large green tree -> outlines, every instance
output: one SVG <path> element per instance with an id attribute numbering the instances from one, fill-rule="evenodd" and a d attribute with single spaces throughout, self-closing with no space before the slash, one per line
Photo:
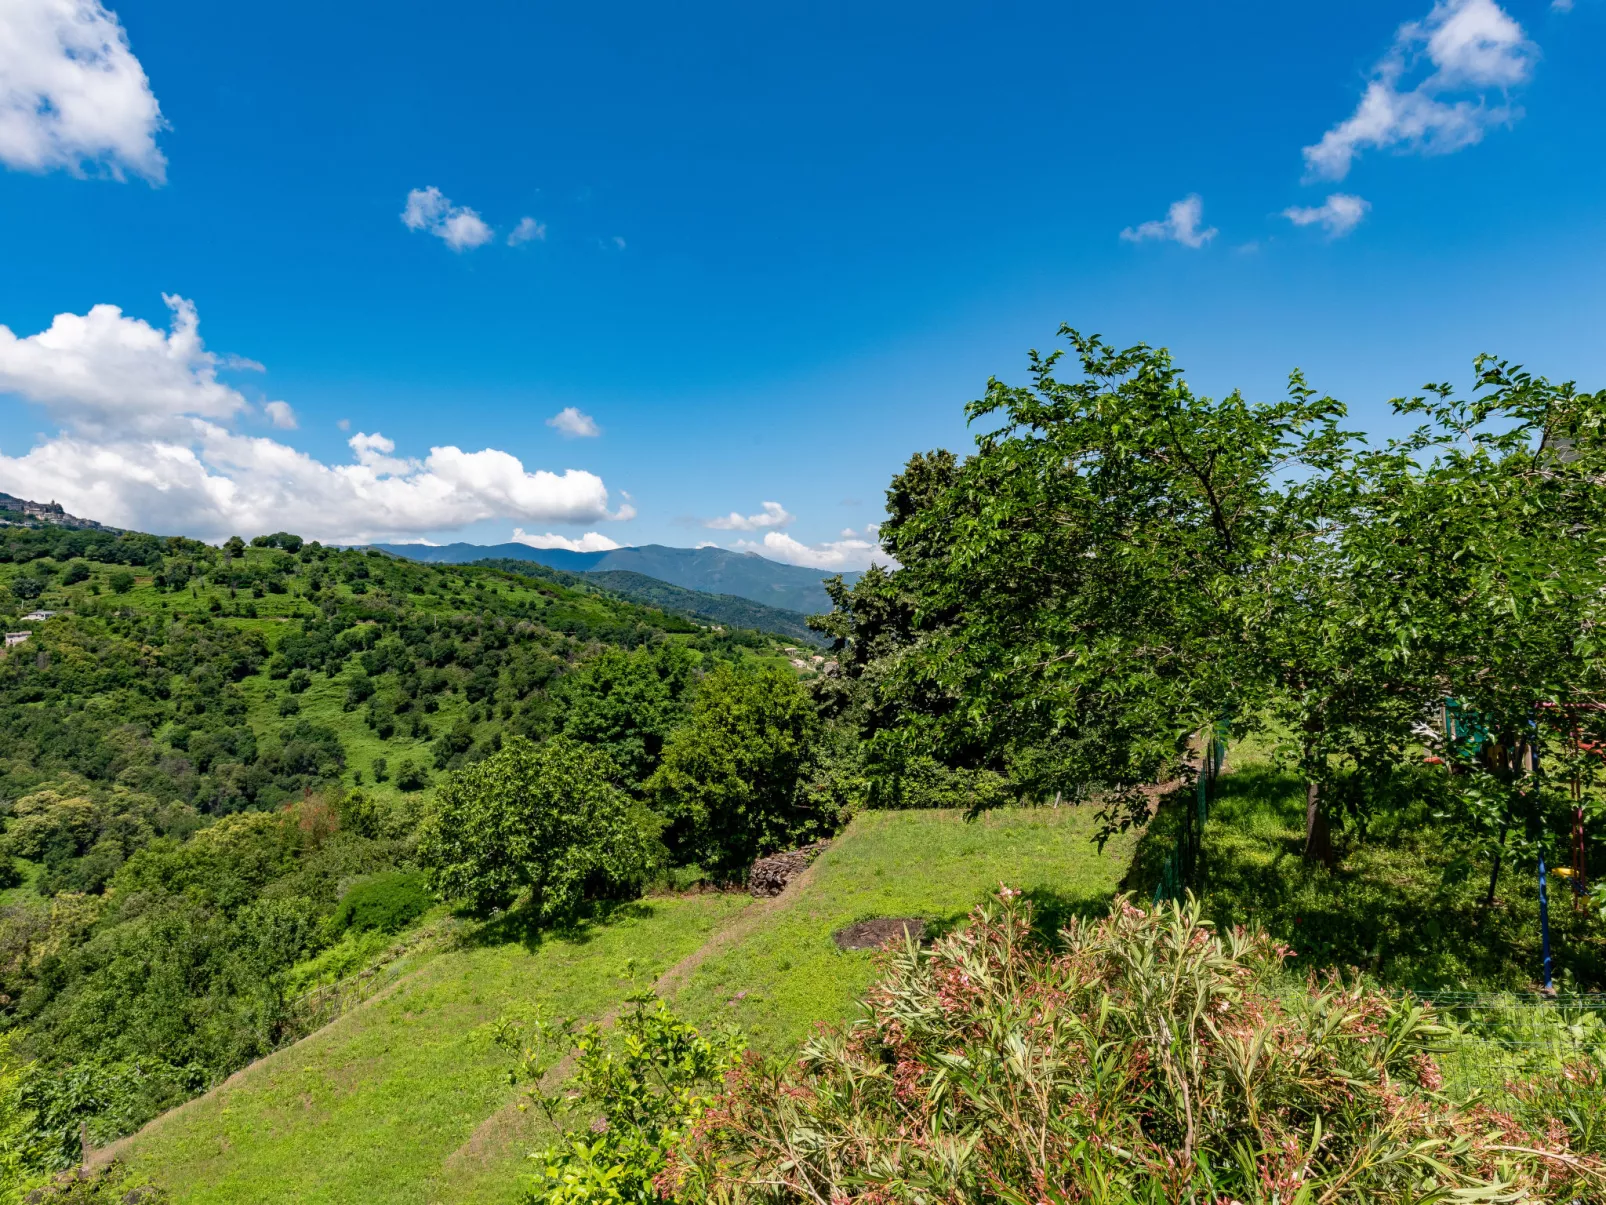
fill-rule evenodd
<path id="1" fill-rule="evenodd" d="M 450 775 L 439 789 L 435 811 L 426 822 L 418 850 L 434 889 L 445 898 L 465 900 L 478 907 L 505 905 L 528 888 L 534 912 L 548 921 L 570 915 L 593 893 L 614 895 L 640 888 L 651 869 L 649 843 L 628 796 L 612 781 L 618 769 L 603 753 L 562 736 L 537 746 L 523 738 L 512 738 L 499 753 Z"/>
<path id="2" fill-rule="evenodd" d="M 928 750 L 954 765 L 988 765 L 1011 772 L 1022 791 L 1041 797 L 1094 784 L 1117 789 L 1108 797 L 1137 808 L 1134 787 L 1175 771 L 1188 733 L 1225 712 L 1243 711 L 1264 687 L 1244 637 L 1244 596 L 1259 565 L 1305 530 L 1280 484 L 1291 475 L 1323 472 L 1343 455 L 1342 406 L 1313 394 L 1296 375 L 1286 400 L 1255 404 L 1234 393 L 1218 401 L 1195 394 L 1166 353 L 1140 345 L 1122 351 L 1063 327 L 1078 372 L 1062 378 L 1062 352 L 1031 356 L 1032 385 L 1017 388 L 994 380 L 966 414 L 984 430 L 967 460 L 938 452 L 914 458 L 889 491 L 882 543 L 901 569 L 866 576 L 823 623 L 872 699 L 864 705 L 881 726 L 875 740 L 890 764 Z"/>
<path id="3" fill-rule="evenodd" d="M 791 672 L 780 668 L 741 670 L 722 663 L 705 676 L 694 689 L 689 721 L 669 737 L 660 766 L 648 783 L 649 794 L 671 825 L 666 837 L 684 857 L 719 875 L 738 876 L 755 857 L 827 834 L 836 825 L 835 807 L 813 800 L 805 782 L 821 728 L 812 701 Z"/>
<path id="4" fill-rule="evenodd" d="M 1344 531 L 1345 567 L 1364 606 L 1371 642 L 1390 663 L 1398 691 L 1411 700 L 1420 735 L 1454 771 L 1444 782 L 1455 813 L 1491 861 L 1490 899 L 1506 843 L 1528 855 L 1557 845 L 1572 805 L 1566 781 L 1574 769 L 1587 777 L 1594 761 L 1569 754 L 1575 734 L 1599 742 L 1600 713 L 1593 706 L 1606 688 L 1606 648 L 1600 640 L 1606 581 L 1606 393 L 1584 393 L 1489 357 L 1478 358 L 1473 395 L 1461 397 L 1446 383 L 1394 404 L 1399 413 L 1421 419 L 1416 431 L 1358 459 L 1365 486 L 1365 511 Z M 1547 761 L 1563 778 L 1533 772 Z"/>
<path id="5" fill-rule="evenodd" d="M 617 764 L 632 784 L 642 782 L 656 768 L 667 736 L 686 714 L 683 697 L 693 676 L 693 656 L 681 645 L 664 644 L 631 650 L 608 649 L 564 679 L 560 695 L 566 707 L 562 731 L 567 736 L 600 749 Z"/>

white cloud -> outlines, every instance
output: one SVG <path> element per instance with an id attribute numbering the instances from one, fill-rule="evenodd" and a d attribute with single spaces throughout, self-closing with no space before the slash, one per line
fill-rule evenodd
<path id="1" fill-rule="evenodd" d="M 264 405 L 263 409 L 273 426 L 282 429 L 296 429 L 298 425 L 295 415 L 289 404 L 283 401 L 270 401 Z"/>
<path id="2" fill-rule="evenodd" d="M 780 503 L 772 501 L 761 502 L 762 511 L 757 514 L 746 516 L 734 511 L 728 515 L 711 519 L 703 523 L 706 528 L 718 530 L 752 531 L 770 528 L 780 528 L 789 525 L 795 517 L 784 509 Z"/>
<path id="3" fill-rule="evenodd" d="M 483 245 L 492 239 L 494 232 L 474 209 L 454 205 L 434 185 L 424 189 L 414 189 L 409 192 L 401 219 L 408 228 L 415 231 L 425 231 L 441 239 L 452 249 L 459 252 Z"/>
<path id="4" fill-rule="evenodd" d="M 1284 210 L 1281 214 L 1297 226 L 1322 225 L 1330 238 L 1341 238 L 1355 228 L 1371 208 L 1370 203 L 1360 197 L 1348 194 L 1336 193 L 1328 196 L 1323 205 L 1310 207 L 1295 206 Z"/>
<path id="5" fill-rule="evenodd" d="M 546 425 L 552 427 L 567 438 L 585 438 L 601 436 L 600 428 L 592 417 L 582 412 L 576 407 L 570 406 L 546 420 Z"/>
<path id="6" fill-rule="evenodd" d="M 1550 7 L 1552 11 L 1560 12 L 1564 13 L 1573 11 L 1574 5 L 1574 0 L 1551 0 Z"/>
<path id="7" fill-rule="evenodd" d="M 0 392 L 41 406 L 60 426 L 22 455 L 0 455 L 0 488 L 25 497 L 54 498 L 72 512 L 130 528 L 211 538 L 281 529 L 328 541 L 355 542 L 455 528 L 490 518 L 582 524 L 634 515 L 629 503 L 610 515 L 607 489 L 599 476 L 582 470 L 528 471 L 513 454 L 490 448 L 470 452 L 451 445 L 433 446 L 422 459 L 397 456 L 394 442 L 377 432 L 351 435 L 352 463 L 328 465 L 271 438 L 241 436 L 224 425 L 250 408 L 244 396 L 215 379 L 220 358 L 203 348 L 193 304 L 171 297 L 172 330 L 162 332 L 109 306 L 97 306 L 87 315 L 59 315 L 45 332 L 21 339 L 0 325 Z M 269 405 L 270 422 L 291 413 Z"/>
<path id="8" fill-rule="evenodd" d="M 0 7 L 0 161 L 15 169 L 42 172 L 60 168 L 81 176 L 92 166 L 120 180 L 128 170 L 158 185 L 165 181 L 166 161 L 154 139 L 164 122 L 145 73 L 116 17 L 97 0 L 6 0 Z"/>
<path id="9" fill-rule="evenodd" d="M 154 430 L 183 414 L 224 421 L 251 407 L 245 396 L 216 377 L 226 360 L 205 350 L 198 332 L 198 316 L 193 303 L 175 295 L 162 296 L 173 315 L 171 329 L 164 332 L 109 305 L 94 305 L 86 315 L 58 314 L 47 330 L 21 339 L 0 324 L 0 393 L 11 393 L 47 407 L 64 420 L 86 429 L 135 428 Z"/>
<path id="10" fill-rule="evenodd" d="M 841 571 L 867 568 L 873 559 L 886 565 L 891 561 L 873 539 L 857 536 L 811 545 L 805 544 L 784 532 L 770 530 L 760 542 L 739 540 L 731 547 L 738 551 L 750 551 L 784 563 L 822 570 Z"/>
<path id="11" fill-rule="evenodd" d="M 1169 240 L 1198 250 L 1215 237 L 1218 232 L 1215 228 L 1200 229 L 1202 218 L 1202 200 L 1196 193 L 1172 203 L 1165 219 L 1145 221 L 1138 226 L 1122 229 L 1120 237 L 1126 241 Z"/>
<path id="12" fill-rule="evenodd" d="M 1505 101 L 1509 90 L 1528 81 L 1538 52 L 1519 26 L 1494 0 L 1438 0 L 1424 20 L 1405 23 L 1397 30 L 1393 44 L 1376 66 L 1355 113 L 1303 151 L 1309 179 L 1343 179 L 1361 150 L 1394 148 L 1426 154 L 1449 153 L 1479 142 L 1488 127 L 1511 122 L 1519 114 Z M 1433 70 L 1412 86 L 1403 86 L 1424 55 Z M 1490 105 L 1487 91 L 1500 92 L 1500 103 Z"/>
<path id="13" fill-rule="evenodd" d="M 512 540 L 539 549 L 564 549 L 576 552 L 610 551 L 622 547 L 619 543 L 600 533 L 592 531 L 573 539 L 549 532 L 543 534 L 527 533 L 521 528 L 515 528 Z"/>
<path id="14" fill-rule="evenodd" d="M 627 245 L 625 239 L 621 236 L 616 235 L 612 237 L 612 242 L 616 248 L 621 251 L 625 250 Z"/>
<path id="15" fill-rule="evenodd" d="M 538 221 L 532 217 L 524 216 L 509 235 L 507 241 L 508 246 L 517 246 L 530 241 L 544 241 L 547 233 L 546 224 Z"/>

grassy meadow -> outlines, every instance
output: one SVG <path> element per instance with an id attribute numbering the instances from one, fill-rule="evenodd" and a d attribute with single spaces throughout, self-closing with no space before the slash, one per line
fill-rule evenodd
<path id="1" fill-rule="evenodd" d="M 638 986 L 692 955 L 668 989 L 673 1007 L 700 1023 L 740 1023 L 760 1050 L 778 1051 L 820 1022 L 846 1019 L 873 975 L 873 953 L 838 951 L 830 935 L 843 925 L 877 916 L 918 914 L 938 929 L 958 924 L 1002 882 L 1031 892 L 1049 924 L 1072 912 L 1102 911 L 1131 858 L 1131 842 L 1099 852 L 1090 841 L 1090 809 L 1002 811 L 969 823 L 955 812 L 918 811 L 862 814 L 816 863 L 806 881 L 772 902 L 719 893 L 651 897 L 577 933 L 532 938 L 488 924 L 467 948 L 439 952 L 393 987 L 305 1040 L 248 1068 L 220 1089 L 159 1119 L 118 1148 L 131 1170 L 169 1189 L 177 1201 L 221 1205 L 249 1202 L 484 1203 L 514 1200 L 524 1155 L 547 1139 L 537 1117 L 510 1108 L 513 1095 L 501 1075 L 507 1060 L 487 1041 L 486 1024 L 499 1016 L 542 1007 L 550 1016 L 600 1017 L 619 1005 L 631 987 L 625 964 L 634 959 Z"/>
<path id="2" fill-rule="evenodd" d="M 628 992 L 627 963 L 647 980 L 697 948 L 715 928 L 748 904 L 745 896 L 713 894 L 655 899 L 619 907 L 606 922 L 530 941 L 506 940 L 493 924 L 462 948 L 438 953 L 392 988 L 302 1041 L 246 1069 L 222 1087 L 158 1119 L 119 1149 L 131 1172 L 166 1187 L 178 1201 L 202 1203 L 367 1203 L 496 1202 L 512 1200 L 525 1151 L 541 1140 L 534 1117 L 510 1108 L 514 1095 L 503 1077 L 507 1056 L 490 1043 L 486 1026 L 500 1015 L 542 1008 L 550 1016 L 600 1017 Z"/>
<path id="3" fill-rule="evenodd" d="M 936 932 L 955 926 L 1003 884 L 1026 891 L 1038 906 L 1040 922 L 1052 926 L 1071 913 L 1103 913 L 1130 860 L 1131 841 L 1115 841 L 1101 854 L 1091 842 L 1092 808 L 1000 810 L 969 822 L 952 810 L 862 813 L 813 866 L 805 882 L 787 893 L 787 906 L 752 914 L 741 940 L 711 951 L 672 998 L 675 1007 L 697 1023 L 735 1022 L 758 1048 L 777 1053 L 806 1035 L 815 1023 L 847 1019 L 873 977 L 874 955 L 868 951 L 839 951 L 831 935 L 844 926 L 875 917 L 920 917 Z"/>

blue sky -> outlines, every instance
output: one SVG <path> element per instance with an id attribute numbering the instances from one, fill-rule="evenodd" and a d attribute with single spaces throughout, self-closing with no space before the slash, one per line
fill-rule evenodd
<path id="1" fill-rule="evenodd" d="M 0 487 L 124 525 L 212 538 L 286 527 L 330 539 L 545 539 L 763 547 L 769 556 L 829 568 L 865 564 L 888 478 L 914 450 L 968 444 L 960 410 L 993 375 L 1021 380 L 1027 348 L 1049 346 L 1059 322 L 1171 348 L 1198 390 L 1275 397 L 1293 366 L 1348 403 L 1359 427 L 1389 434 L 1387 399 L 1433 380 L 1467 381 L 1472 355 L 1488 349 L 1587 387 L 1606 386 L 1606 0 L 1082 5 L 345 5 L 7 0 L 0 31 Z"/>

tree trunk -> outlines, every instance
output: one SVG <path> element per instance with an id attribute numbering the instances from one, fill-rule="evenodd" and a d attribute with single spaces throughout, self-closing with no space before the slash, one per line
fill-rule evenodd
<path id="1" fill-rule="evenodd" d="M 1497 885 L 1502 866 L 1504 844 L 1507 834 L 1507 827 L 1503 826 L 1498 840 L 1488 887 L 1483 906 L 1485 911 L 1491 910 L 1494 904 Z"/>
<path id="2" fill-rule="evenodd" d="M 1319 783 L 1309 780 L 1307 787 L 1306 839 L 1303 853 L 1306 860 L 1320 862 L 1329 869 L 1333 867 L 1335 860 L 1328 820 L 1321 802 Z"/>

